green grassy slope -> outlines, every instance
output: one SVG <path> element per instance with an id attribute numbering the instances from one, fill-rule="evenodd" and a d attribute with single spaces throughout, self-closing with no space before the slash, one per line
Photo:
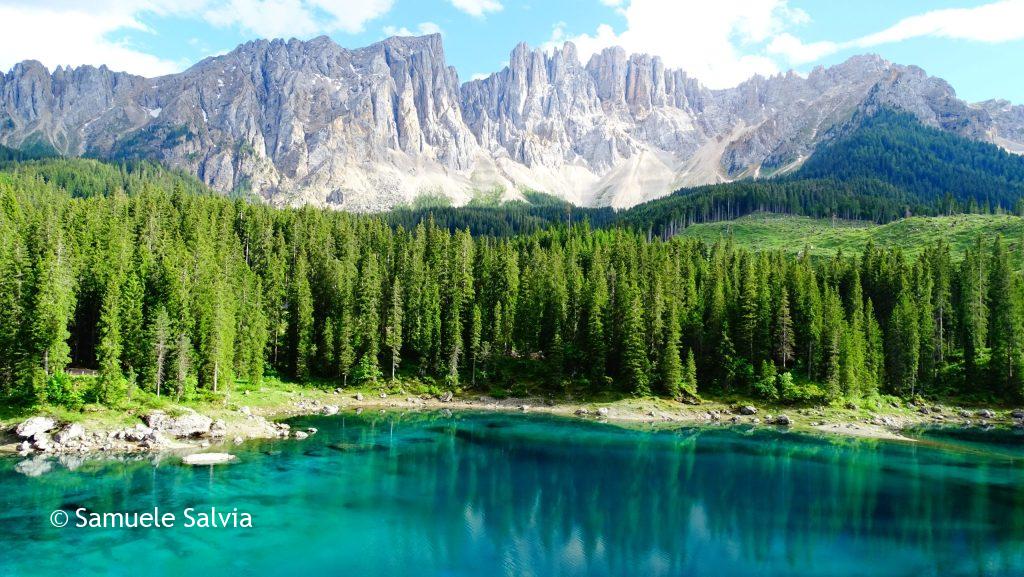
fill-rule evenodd
<path id="1" fill-rule="evenodd" d="M 685 229 L 680 236 L 698 238 L 710 243 L 722 238 L 732 236 L 736 243 L 756 249 L 779 250 L 790 253 L 800 252 L 808 244 L 814 256 L 832 256 L 838 251 L 859 253 L 870 239 L 880 246 L 901 248 L 909 255 L 916 254 L 941 237 L 951 245 L 954 253 L 960 253 L 980 235 L 988 239 L 1001 233 L 1011 247 L 1018 247 L 1024 239 L 1024 218 L 1006 215 L 964 215 L 933 217 L 913 217 L 881 225 L 860 221 L 831 220 L 760 213 L 756 213 L 736 220 L 694 225 Z"/>

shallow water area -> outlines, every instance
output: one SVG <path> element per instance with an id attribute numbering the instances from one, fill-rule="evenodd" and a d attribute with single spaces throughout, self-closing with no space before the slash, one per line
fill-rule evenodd
<path id="1" fill-rule="evenodd" d="M 632 575 L 927 576 L 1024 575 L 1024 441 L 1011 430 L 987 438 L 984 431 L 969 432 L 967 441 L 949 431 L 917 431 L 924 443 L 904 443 L 804 434 L 785 430 L 718 427 L 639 430 L 552 416 L 464 412 L 306 417 L 290 421 L 294 430 L 315 426 L 319 431 L 307 440 L 252 441 L 228 450 L 238 456 L 237 463 L 189 468 L 176 457 L 126 462 L 90 460 L 71 470 L 54 461 L 49 472 L 33 477 L 16 471 L 17 459 L 0 459 L 0 528 L 5 536 L 0 575 L 138 575 L 176 575 L 214 569 L 241 575 Z M 75 527 L 77 509 L 100 513 L 154 511 L 175 513 L 174 527 L 98 528 Z M 187 510 L 249 513 L 253 526 L 185 527 Z M 61 529 L 50 524 L 52 510 L 67 511 L 71 522 Z"/>

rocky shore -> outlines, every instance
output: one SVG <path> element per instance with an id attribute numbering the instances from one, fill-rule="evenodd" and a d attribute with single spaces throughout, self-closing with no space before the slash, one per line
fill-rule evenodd
<path id="1" fill-rule="evenodd" d="M 690 405 L 662 399 L 626 399 L 609 403 L 588 403 L 540 398 L 500 400 L 485 396 L 457 397 L 450 392 L 434 396 L 427 395 L 396 397 L 383 393 L 347 392 L 340 390 L 287 393 L 282 403 L 253 408 L 245 404 L 217 411 L 216 418 L 184 407 L 171 412 L 150 410 L 131 426 L 112 428 L 73 422 L 62 423 L 48 415 L 33 416 L 15 425 L 0 442 L 0 453 L 14 453 L 26 459 L 18 464 L 18 471 L 35 476 L 51 469 L 50 458 L 57 457 L 60 462 L 104 455 L 122 459 L 127 456 L 211 454 L 205 450 L 240 444 L 248 439 L 292 438 L 300 441 L 316 433 L 316 429 L 296 430 L 278 420 L 303 415 L 334 415 L 344 410 L 359 413 L 365 410 L 409 412 L 427 410 L 459 411 L 474 410 L 531 412 L 589 419 L 629 426 L 718 425 L 740 425 L 767 426 L 840 435 L 912 441 L 900 432 L 907 427 L 928 424 L 984 427 L 996 424 L 1024 427 L 1024 409 L 997 412 L 990 409 L 971 410 L 938 406 L 893 407 L 894 413 L 860 415 L 857 419 L 836 413 L 834 408 L 803 408 L 774 414 L 749 404 L 733 406 L 712 402 Z M 209 464 L 204 457 L 196 457 L 196 464 Z"/>

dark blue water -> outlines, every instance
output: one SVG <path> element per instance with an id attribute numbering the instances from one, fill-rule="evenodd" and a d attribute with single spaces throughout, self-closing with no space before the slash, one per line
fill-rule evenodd
<path id="1" fill-rule="evenodd" d="M 433 415 L 309 418 L 292 423 L 321 429 L 309 440 L 253 442 L 234 449 L 240 461 L 228 466 L 189 468 L 172 457 L 161 462 L 88 462 L 71 471 L 59 464 L 42 476 L 30 477 L 15 471 L 17 460 L 0 459 L 1 575 L 321 575 L 482 576 L 521 575 L 895 576 L 1024 575 L 1024 459 L 1018 445 L 1005 439 L 950 442 L 939 433 L 918 444 L 818 437 L 770 430 L 690 429 L 656 432 L 627 430 L 608 425 L 536 416 L 469 413 L 448 417 Z M 178 517 L 175 528 L 76 528 L 73 510 L 83 506 L 94 512 L 171 511 Z M 185 528 L 184 508 L 249 512 L 253 528 Z M 72 513 L 70 526 L 55 529 L 48 520 L 51 510 L 62 508 Z"/>

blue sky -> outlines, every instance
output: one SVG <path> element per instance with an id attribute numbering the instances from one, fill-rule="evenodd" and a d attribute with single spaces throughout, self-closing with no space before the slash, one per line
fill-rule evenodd
<path id="1" fill-rule="evenodd" d="M 659 54 L 670 66 L 683 68 L 710 87 L 731 87 L 754 73 L 767 74 L 794 69 L 804 74 L 815 66 L 835 64 L 854 54 L 872 52 L 899 63 L 920 65 L 931 74 L 946 78 L 963 98 L 972 101 L 1000 97 L 1024 104 L 1024 0 L 828 0 L 547 0 L 199 0 L 0 0 L 0 18 L 6 32 L 0 36 L 0 68 L 7 70 L 17 61 L 34 57 L 48 66 L 106 63 L 113 68 L 148 75 L 179 71 L 207 56 L 222 53 L 247 40 L 264 37 L 311 37 L 326 33 L 346 48 L 363 46 L 393 34 L 440 32 L 444 37 L 447 58 L 464 80 L 500 69 L 516 42 L 551 47 L 573 39 L 583 56 L 610 45 L 622 45 L 627 51 Z"/>

